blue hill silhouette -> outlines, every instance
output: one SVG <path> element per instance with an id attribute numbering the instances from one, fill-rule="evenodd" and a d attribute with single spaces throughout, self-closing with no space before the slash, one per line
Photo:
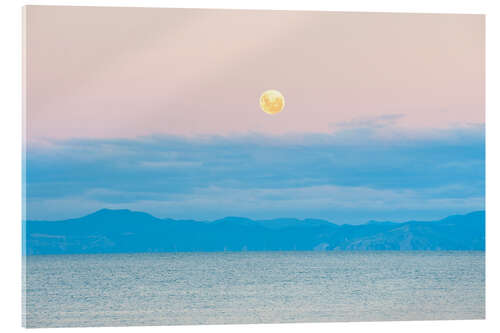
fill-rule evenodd
<path id="1" fill-rule="evenodd" d="M 463 215 L 455 215 L 436 221 L 412 221 L 401 223 L 371 221 L 362 225 L 338 225 L 324 220 L 314 219 L 288 219 L 254 220 L 238 217 L 229 217 L 209 222 L 186 220 L 160 219 L 146 213 L 123 210 L 102 209 L 84 217 L 59 221 L 25 221 L 24 226 L 26 231 L 24 255 L 47 254 L 120 253 L 143 252 L 210 251 L 345 250 L 485 250 L 485 211 L 478 211 Z"/>

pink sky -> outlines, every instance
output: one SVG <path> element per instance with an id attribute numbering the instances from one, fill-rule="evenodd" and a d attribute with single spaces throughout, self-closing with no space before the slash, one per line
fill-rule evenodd
<path id="1" fill-rule="evenodd" d="M 252 133 L 278 134 L 315 132 L 326 133 L 336 130 L 341 123 L 356 123 L 386 115 L 393 115 L 393 125 L 402 129 L 438 129 L 484 123 L 484 15 L 378 14 L 317 12 L 164 9 L 29 6 L 27 15 L 28 30 L 28 139 L 90 137 L 104 138 L 141 136 L 155 134 L 196 135 L 224 135 Z M 280 114 L 272 116 L 260 111 L 259 96 L 266 89 L 278 89 L 286 98 L 286 107 Z"/>

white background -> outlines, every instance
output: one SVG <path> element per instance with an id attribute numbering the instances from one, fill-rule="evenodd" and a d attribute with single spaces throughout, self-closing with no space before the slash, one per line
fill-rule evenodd
<path id="1" fill-rule="evenodd" d="M 486 320 L 462 321 L 390 322 L 364 323 L 296 324 L 201 326 L 106 328 L 90 328 L 78 329 L 83 331 L 96 330 L 110 332 L 125 330 L 129 332 L 158 332 L 162 331 L 179 332 L 300 332 L 307 330 L 318 332 L 329 332 L 333 330 L 341 332 L 431 332 L 453 331 L 458 332 L 483 332 L 498 331 L 500 322 L 499 286 L 500 282 L 499 208 L 499 149 L 497 145 L 500 136 L 499 113 L 500 12 L 498 1 L 463 0 L 421 0 L 417 1 L 397 0 L 344 0 L 340 1 L 296 0 L 194 1 L 129 0 L 73 1 L 39 1 L 5 0 L 0 3 L 0 104 L 0 251 L 0 326 L 3 331 L 15 332 L 21 330 L 21 157 L 22 128 L 21 71 L 21 8 L 24 4 L 47 5 L 141 6 L 146 7 L 228 8 L 351 11 L 451 13 L 471 13 L 486 14 L 486 99 L 487 167 L 486 208 L 487 222 L 486 279 L 487 297 Z M 65 332 L 71 329 L 44 329 L 43 332 Z"/>

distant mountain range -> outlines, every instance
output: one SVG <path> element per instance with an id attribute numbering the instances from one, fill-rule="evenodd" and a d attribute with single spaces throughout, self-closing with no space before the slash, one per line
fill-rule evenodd
<path id="1" fill-rule="evenodd" d="M 43 254 L 124 253 L 142 252 L 211 251 L 234 251 L 339 250 L 485 250 L 485 211 L 478 211 L 463 215 L 455 215 L 436 221 L 410 221 L 402 223 L 372 221 L 362 225 L 338 225 L 324 220 L 312 219 L 299 220 L 295 219 L 254 220 L 237 217 L 228 217 L 210 222 L 202 222 L 191 220 L 160 219 L 145 213 L 126 210 L 114 210 L 104 209 L 83 217 L 59 221 L 26 221 L 23 226 L 25 230 L 25 255 Z"/>

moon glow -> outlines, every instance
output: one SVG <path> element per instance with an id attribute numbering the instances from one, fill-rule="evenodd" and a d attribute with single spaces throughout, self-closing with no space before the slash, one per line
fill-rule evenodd
<path id="1" fill-rule="evenodd" d="M 260 103 L 261 109 L 265 112 L 269 114 L 274 114 L 278 113 L 283 110 L 285 103 L 284 97 L 279 91 L 275 90 L 268 90 L 263 92 L 260 98 Z"/>

